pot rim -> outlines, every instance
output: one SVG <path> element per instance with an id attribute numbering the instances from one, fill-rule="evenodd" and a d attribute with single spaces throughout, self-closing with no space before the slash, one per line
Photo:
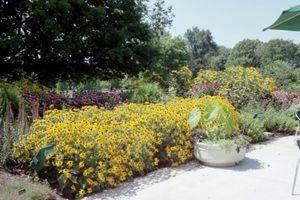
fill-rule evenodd
<path id="1" fill-rule="evenodd" d="M 221 148 L 220 144 L 214 143 L 210 144 L 201 142 L 197 142 L 196 141 L 195 146 L 202 148 L 211 149 L 219 149 Z M 239 147 L 243 149 L 246 149 L 246 147 L 237 145 L 238 144 L 235 144 L 231 146 L 231 148 L 235 148 Z"/>

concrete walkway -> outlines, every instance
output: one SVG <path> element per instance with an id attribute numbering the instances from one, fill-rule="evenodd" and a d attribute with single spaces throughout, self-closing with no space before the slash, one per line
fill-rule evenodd
<path id="1" fill-rule="evenodd" d="M 125 183 L 116 188 L 99 193 L 84 199 L 87 200 L 190 200 L 264 200 L 300 200 L 300 173 L 295 193 L 299 195 L 291 196 L 292 183 L 297 160 L 300 155 L 300 153 L 293 140 L 292 136 L 287 137 L 280 138 L 261 144 L 252 146 L 251 150 L 247 153 L 246 158 L 238 165 L 234 167 L 224 168 L 215 168 L 202 166 L 198 162 L 194 161 L 177 168 L 166 168 L 155 171 L 144 177 L 134 179 L 134 181 Z"/>

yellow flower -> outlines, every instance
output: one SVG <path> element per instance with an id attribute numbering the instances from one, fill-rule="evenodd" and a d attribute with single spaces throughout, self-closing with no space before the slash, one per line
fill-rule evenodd
<path id="1" fill-rule="evenodd" d="M 88 192 L 89 194 L 93 192 L 92 188 L 88 188 L 87 190 L 87 194 Z"/>
<path id="2" fill-rule="evenodd" d="M 72 174 L 70 173 L 69 173 L 65 174 L 65 175 L 67 179 L 71 179 L 72 178 Z"/>
<path id="3" fill-rule="evenodd" d="M 79 168 L 83 168 L 85 166 L 84 162 L 80 162 L 79 164 Z"/>
<path id="4" fill-rule="evenodd" d="M 87 181 L 88 184 L 93 186 L 94 185 L 94 181 L 92 179 L 88 178 Z"/>
<path id="5" fill-rule="evenodd" d="M 58 160 L 59 161 L 55 161 L 55 166 L 57 167 L 61 167 L 63 163 L 62 161 Z"/>
<path id="6" fill-rule="evenodd" d="M 70 173 L 68 169 L 63 169 L 63 173 L 67 179 L 71 179 L 72 178 L 72 174 Z"/>
<path id="7" fill-rule="evenodd" d="M 108 179 L 107 179 L 110 186 L 114 187 L 115 185 L 115 181 L 113 177 L 108 177 Z"/>
<path id="8" fill-rule="evenodd" d="M 154 160 L 154 165 L 157 166 L 159 162 L 159 160 L 160 159 L 156 158 Z"/>
<path id="9" fill-rule="evenodd" d="M 50 160 L 53 156 L 53 154 L 49 154 L 46 156 L 46 160 Z"/>
<path id="10" fill-rule="evenodd" d="M 213 97 L 208 96 L 198 99 L 184 99 L 178 98 L 166 103 L 150 103 L 146 105 L 140 104 L 127 104 L 119 106 L 112 110 L 108 110 L 90 106 L 75 110 L 55 110 L 47 112 L 43 119 L 36 120 L 31 127 L 30 134 L 23 137 L 21 141 L 15 144 L 14 151 L 20 155 L 19 161 L 24 163 L 29 163 L 34 153 L 44 146 L 54 141 L 58 141 L 53 158 L 54 162 L 48 162 L 50 167 L 62 173 L 68 180 L 74 178 L 78 180 L 78 186 L 68 181 L 67 189 L 74 191 L 74 194 L 83 196 L 92 191 L 97 187 L 114 187 L 119 183 L 125 181 L 138 172 L 142 173 L 147 171 L 154 170 L 159 163 L 160 159 L 170 162 L 173 166 L 181 164 L 192 158 L 193 146 L 190 140 L 191 136 L 191 130 L 187 122 L 189 112 L 195 108 L 202 112 L 205 109 L 208 102 L 216 101 L 224 106 L 235 120 L 235 126 L 238 131 L 238 120 L 237 113 L 232 105 L 225 98 L 218 96 Z M 220 125 L 220 121 L 218 119 L 213 122 L 215 126 Z M 200 122 L 199 128 L 205 128 Z M 158 152 L 163 148 L 163 152 Z"/>
<path id="11" fill-rule="evenodd" d="M 73 165 L 73 161 L 68 161 L 67 164 L 67 165 L 70 169 Z"/>
<path id="12" fill-rule="evenodd" d="M 72 185 L 71 188 L 72 191 L 76 191 L 77 190 L 75 185 Z"/>
<path id="13" fill-rule="evenodd" d="M 105 180 L 104 175 L 102 173 L 98 172 L 97 175 L 98 179 L 100 182 L 104 182 Z"/>
<path id="14" fill-rule="evenodd" d="M 86 193 L 85 190 L 81 189 L 79 192 L 79 194 L 82 198 Z"/>
<path id="15" fill-rule="evenodd" d="M 84 177 L 85 175 L 85 177 L 89 175 L 89 171 L 88 170 L 84 170 L 83 175 Z"/>
<path id="16" fill-rule="evenodd" d="M 86 159 L 86 153 L 82 152 L 84 153 L 81 153 L 80 152 L 79 157 L 84 159 L 85 157 Z"/>

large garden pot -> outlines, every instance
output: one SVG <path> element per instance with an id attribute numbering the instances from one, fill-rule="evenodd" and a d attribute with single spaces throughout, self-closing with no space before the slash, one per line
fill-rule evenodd
<path id="1" fill-rule="evenodd" d="M 245 158 L 246 151 L 246 147 L 240 147 L 236 145 L 234 145 L 226 149 L 220 147 L 220 145 L 216 144 L 208 144 L 199 142 L 194 145 L 194 154 L 197 159 L 202 163 L 207 166 L 222 167 L 233 166 L 237 164 L 242 160 Z"/>

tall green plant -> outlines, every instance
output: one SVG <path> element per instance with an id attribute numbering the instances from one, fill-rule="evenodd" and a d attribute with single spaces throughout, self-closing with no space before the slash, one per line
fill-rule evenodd
<path id="1" fill-rule="evenodd" d="M 7 108 L 7 105 L 10 103 L 12 107 L 13 110 L 17 109 L 19 102 L 19 91 L 17 87 L 11 84 L 5 83 L 1 83 L 0 90 L 0 117 L 2 121 Z"/>
<path id="2" fill-rule="evenodd" d="M 164 91 L 160 88 L 158 84 L 152 83 L 144 83 L 140 85 L 135 89 L 134 90 L 133 95 L 131 101 L 137 103 L 146 103 L 144 102 L 154 103 L 162 101 L 165 95 Z"/>
<path id="3" fill-rule="evenodd" d="M 205 106 L 202 116 L 199 110 L 192 110 L 189 115 L 188 122 L 189 126 L 193 129 L 199 125 L 201 117 L 203 119 L 202 122 L 201 126 L 204 130 L 206 134 L 204 137 L 208 140 L 211 141 L 215 141 L 223 139 L 231 139 L 236 131 L 237 129 L 237 125 L 235 120 L 228 110 L 225 107 L 225 106 L 215 101 L 211 101 Z M 221 123 L 214 123 L 218 120 Z"/>
<path id="4" fill-rule="evenodd" d="M 14 142 L 18 141 L 21 135 L 28 130 L 27 121 L 25 111 L 25 105 L 21 98 L 20 91 L 21 89 L 17 87 L 17 84 L 10 84 L 2 81 L 0 88 L 0 165 L 4 165 L 8 161 L 12 154 L 12 150 Z"/>

